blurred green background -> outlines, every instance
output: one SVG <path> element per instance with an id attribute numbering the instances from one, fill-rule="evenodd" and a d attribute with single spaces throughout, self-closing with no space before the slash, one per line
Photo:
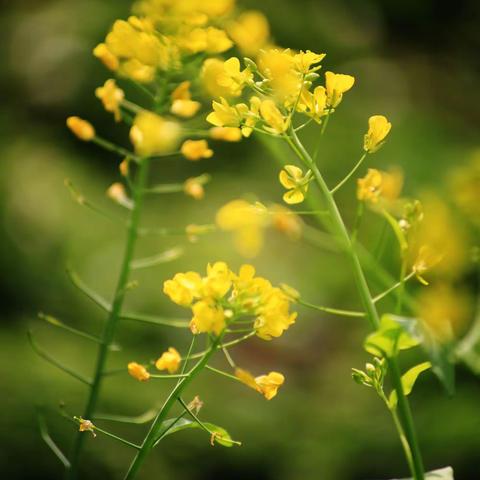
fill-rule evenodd
<path id="1" fill-rule="evenodd" d="M 85 0 L 20 0 L 2 2 L 0 21 L 1 77 L 0 160 L 0 256 L 2 300 L 0 319 L 0 372 L 3 385 L 0 400 L 0 473 L 4 479 L 61 479 L 62 467 L 40 439 L 35 418 L 35 404 L 55 406 L 62 399 L 73 414 L 80 414 L 85 398 L 85 388 L 34 355 L 27 342 L 26 331 L 32 327 L 38 340 L 49 352 L 82 372 L 90 373 L 94 360 L 94 346 L 35 320 L 38 311 L 48 312 L 83 330 L 99 332 L 105 315 L 70 285 L 64 265 L 71 264 L 87 283 L 107 297 L 113 291 L 124 239 L 122 229 L 74 203 L 62 183 L 67 176 L 93 202 L 110 211 L 121 213 L 103 194 L 117 176 L 118 159 L 72 137 L 65 127 L 65 118 L 73 113 L 88 118 L 105 137 L 124 143 L 126 129 L 116 126 L 92 93 L 109 75 L 91 53 L 92 47 L 101 41 L 114 19 L 128 16 L 129 1 Z M 457 2 L 376 0 L 267 0 L 238 2 L 247 7 L 261 8 L 271 22 L 274 37 L 280 45 L 328 53 L 323 68 L 355 75 L 357 82 L 333 119 L 322 147 L 320 163 L 330 183 L 339 180 L 357 158 L 369 115 L 383 113 L 394 123 L 388 143 L 371 161 L 376 166 L 400 165 L 406 173 L 406 193 L 411 196 L 430 188 L 447 199 L 446 181 L 454 167 L 465 164 L 479 144 L 479 2 L 475 0 Z M 320 479 L 325 480 L 385 479 L 408 475 L 401 448 L 388 413 L 372 391 L 358 386 L 350 379 L 350 367 L 361 367 L 367 359 L 360 346 L 367 331 L 365 323 L 300 309 L 298 323 L 279 339 L 269 343 L 256 339 L 233 350 L 237 363 L 257 373 L 277 370 L 285 373 L 287 381 L 274 401 L 266 402 L 253 391 L 207 372 L 189 389 L 188 398 L 198 393 L 204 401 L 203 418 L 223 426 L 244 445 L 240 448 L 211 447 L 204 432 L 187 430 L 171 437 L 153 453 L 141 474 L 141 479 L 205 480 L 215 478 L 270 480 Z M 178 194 L 149 199 L 144 225 L 173 227 L 211 222 L 218 207 L 248 192 L 263 201 L 280 202 L 283 191 L 276 179 L 278 167 L 268 150 L 254 138 L 239 145 L 216 145 L 213 159 L 193 164 L 177 157 L 154 166 L 155 180 L 173 182 L 208 171 L 214 177 L 201 203 Z M 456 396 L 448 399 L 433 375 L 424 375 L 411 398 L 426 466 L 431 469 L 452 464 L 459 480 L 479 478 L 480 424 L 478 378 L 459 366 Z M 359 306 L 349 270 L 341 256 L 268 232 L 266 247 L 253 262 L 261 276 L 296 287 L 310 301 L 349 309 Z M 179 270 L 203 270 L 207 262 L 223 259 L 237 269 L 244 261 L 233 249 L 230 236 L 218 233 L 188 245 L 183 237 L 158 237 L 140 243 L 137 256 L 148 256 L 175 245 L 187 245 L 187 254 L 173 263 L 135 273 L 140 286 L 128 296 L 128 307 L 152 314 L 182 316 L 187 312 L 169 302 L 162 292 L 162 282 Z M 122 366 L 131 360 L 149 361 L 172 344 L 184 350 L 189 343 L 189 333 L 124 322 L 117 337 L 122 350 L 111 355 L 111 366 Z M 102 393 L 101 410 L 119 414 L 138 415 L 164 399 L 168 386 L 160 382 L 138 383 L 125 374 L 109 378 Z M 88 439 L 81 478 L 106 479 L 122 478 L 133 452 L 103 436 Z M 75 428 L 56 415 L 47 416 L 52 436 L 67 451 Z M 349 222 L 353 216 L 354 193 L 352 185 L 338 196 Z M 142 439 L 144 427 L 110 427 L 136 442 Z M 477 289 L 473 267 L 457 280 L 468 292 Z M 375 221 L 363 233 L 367 242 L 375 243 L 379 229 Z M 383 260 L 394 273 L 396 266 L 387 253 Z M 478 242 L 478 232 L 471 228 L 473 243 Z"/>

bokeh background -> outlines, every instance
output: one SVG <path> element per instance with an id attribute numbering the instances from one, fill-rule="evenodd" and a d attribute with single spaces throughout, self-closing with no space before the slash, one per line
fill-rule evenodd
<path id="1" fill-rule="evenodd" d="M 0 318 L 0 368 L 2 383 L 0 402 L 0 469 L 2 479 L 61 479 L 62 467 L 40 438 L 35 417 L 35 404 L 54 406 L 63 400 L 71 412 L 80 414 L 86 393 L 83 387 L 33 354 L 25 336 L 30 327 L 44 348 L 70 365 L 88 374 L 94 362 L 94 346 L 36 320 L 37 311 L 48 312 L 83 330 L 98 332 L 105 316 L 68 282 L 64 266 L 70 263 L 86 282 L 108 298 L 113 290 L 124 238 L 122 229 L 74 203 L 62 182 L 67 176 L 94 203 L 113 213 L 122 213 L 103 193 L 117 176 L 118 158 L 73 138 L 63 125 L 68 114 L 87 117 L 105 137 L 125 143 L 125 129 L 117 128 L 92 93 L 109 75 L 91 53 L 115 19 L 128 16 L 129 1 L 85 0 L 8 0 L 1 3 L 0 30 L 2 106 L 0 112 L 0 256 L 2 303 Z M 479 39 L 480 4 L 475 0 L 457 2 L 361 0 L 267 0 L 239 2 L 246 7 L 260 8 L 270 19 L 273 35 L 280 45 L 329 53 L 323 67 L 355 75 L 357 83 L 329 126 L 319 161 L 330 183 L 341 178 L 358 156 L 368 116 L 384 113 L 394 125 L 388 144 L 372 159 L 375 166 L 399 165 L 406 173 L 405 192 L 413 197 L 431 189 L 451 206 L 457 224 L 468 233 L 467 255 L 478 240 L 478 224 L 456 207 L 448 179 L 479 154 Z M 238 363 L 257 373 L 279 370 L 288 378 L 278 397 L 268 403 L 249 389 L 206 372 L 187 395 L 199 394 L 205 402 L 202 418 L 220 424 L 244 444 L 241 448 L 212 448 L 202 431 L 186 431 L 171 437 L 149 458 L 140 478 L 293 480 L 300 479 L 342 480 L 394 478 L 407 475 L 401 448 L 388 413 L 373 393 L 350 380 L 350 367 L 360 367 L 367 359 L 360 346 L 367 331 L 364 323 L 300 309 L 298 323 L 274 343 L 254 340 L 232 351 Z M 198 202 L 178 194 L 150 199 L 144 219 L 145 225 L 174 227 L 212 222 L 216 210 L 226 202 L 247 193 L 262 201 L 281 201 L 282 190 L 276 179 L 278 167 L 268 149 L 254 139 L 238 145 L 216 145 L 213 159 L 194 164 L 178 157 L 153 167 L 157 181 L 173 182 L 208 171 L 213 178 L 204 201 Z M 457 366 L 457 393 L 450 399 L 432 375 L 424 375 L 411 398 L 426 466 L 430 469 L 452 465 L 459 480 L 478 478 L 480 381 L 468 368 Z M 359 306 L 349 270 L 341 256 L 268 231 L 265 248 L 254 261 L 259 273 L 276 283 L 287 282 L 313 302 L 347 308 Z M 186 313 L 167 301 L 161 290 L 164 279 L 184 269 L 202 270 L 208 261 L 225 259 L 237 269 L 244 260 L 234 251 L 230 236 L 216 232 L 191 245 L 182 237 L 159 237 L 140 242 L 138 257 L 150 255 L 175 245 L 186 245 L 186 254 L 178 261 L 134 274 L 140 286 L 128 296 L 128 307 L 150 313 L 177 317 Z M 172 344 L 185 349 L 189 341 L 189 333 L 125 322 L 117 338 L 122 350 L 111 355 L 112 366 L 122 366 L 132 359 L 147 361 Z M 159 382 L 138 383 L 125 374 L 109 379 L 102 393 L 102 410 L 120 414 L 138 415 L 164 399 L 167 386 Z M 106 479 L 121 478 L 133 452 L 103 436 L 88 440 L 81 478 Z M 47 416 L 52 437 L 67 451 L 74 427 L 56 415 Z M 454 281 L 474 302 L 477 284 L 474 264 L 470 265 Z M 354 212 L 354 191 L 351 185 L 338 197 L 350 222 Z M 381 228 L 371 215 L 362 234 L 368 245 L 374 245 Z M 111 429 L 136 441 L 141 440 L 144 428 L 113 425 Z M 381 259 L 389 270 L 396 271 L 393 239 Z M 316 133 L 308 130 L 307 141 Z"/>

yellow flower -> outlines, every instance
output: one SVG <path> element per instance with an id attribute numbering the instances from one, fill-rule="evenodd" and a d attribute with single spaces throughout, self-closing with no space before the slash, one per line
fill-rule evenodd
<path id="1" fill-rule="evenodd" d="M 124 99 L 125 95 L 123 90 L 117 87 L 116 83 L 114 79 L 110 79 L 105 82 L 104 87 L 98 87 L 95 91 L 95 96 L 101 100 L 104 106 L 105 110 L 114 114 L 115 121 L 121 121 L 121 116 L 120 107 L 121 103 Z"/>
<path id="2" fill-rule="evenodd" d="M 73 132 L 75 136 L 81 140 L 86 141 L 91 141 L 96 135 L 94 127 L 87 121 L 80 118 L 76 116 L 71 116 L 67 118 L 66 124 L 68 128 Z"/>
<path id="3" fill-rule="evenodd" d="M 266 123 L 269 127 L 265 127 L 265 130 L 278 134 L 284 133 L 288 128 L 290 124 L 289 118 L 284 116 L 280 111 L 273 100 L 268 99 L 261 102 L 260 109 L 260 113 L 262 117 Z"/>
<path id="4" fill-rule="evenodd" d="M 366 176 L 362 178 L 357 180 L 357 196 L 358 200 L 370 202 L 374 204 L 378 203 L 382 193 L 383 178 L 382 172 L 376 169 L 368 169 Z"/>
<path id="5" fill-rule="evenodd" d="M 126 192 L 125 188 L 123 184 L 119 182 L 114 182 L 107 190 L 106 195 L 111 199 L 117 203 L 129 209 L 133 208 L 133 202 L 128 196 Z"/>
<path id="6" fill-rule="evenodd" d="M 214 305 L 211 301 L 205 300 L 201 300 L 192 306 L 193 317 L 190 323 L 190 328 L 193 334 L 208 332 L 212 332 L 219 335 L 226 325 L 224 313 L 222 307 Z"/>
<path id="7" fill-rule="evenodd" d="M 144 366 L 135 362 L 130 362 L 128 365 L 128 372 L 131 376 L 140 381 L 146 381 L 150 378 L 150 374 L 149 373 Z"/>
<path id="8" fill-rule="evenodd" d="M 280 182 L 288 191 L 284 194 L 283 199 L 287 204 L 297 204 L 303 202 L 307 191 L 310 179 L 310 172 L 304 173 L 300 168 L 293 165 L 287 165 L 280 171 L 279 178 Z"/>
<path id="9" fill-rule="evenodd" d="M 212 98 L 229 97 L 234 96 L 234 93 L 240 94 L 237 88 L 233 94 L 229 87 L 222 86 L 219 82 L 219 80 L 224 74 L 224 63 L 222 60 L 215 58 L 209 58 L 204 61 L 201 72 L 201 82 L 206 93 Z"/>
<path id="10" fill-rule="evenodd" d="M 202 294 L 207 297 L 216 299 L 223 298 L 230 289 L 232 285 L 232 273 L 225 262 L 216 262 L 212 265 L 208 263 L 207 268 L 207 275 L 203 280 Z"/>
<path id="11" fill-rule="evenodd" d="M 151 112 L 143 111 L 135 117 L 134 123 L 130 131 L 130 138 L 135 148 L 135 150 L 139 155 L 146 156 L 157 154 L 164 154 L 173 151 L 177 147 L 180 136 L 180 127 L 178 123 L 167 120 Z"/>
<path id="12" fill-rule="evenodd" d="M 227 31 L 232 39 L 243 53 L 248 56 L 255 56 L 262 48 L 266 46 L 270 38 L 270 28 L 267 18 L 261 12 L 254 10 L 248 10 L 239 15 L 236 20 L 227 24 Z"/>
<path id="13" fill-rule="evenodd" d="M 117 57 L 109 50 L 105 43 L 100 43 L 95 47 L 93 51 L 93 55 L 101 60 L 104 65 L 109 69 L 113 71 L 118 70 L 119 66 L 119 61 Z"/>
<path id="14" fill-rule="evenodd" d="M 243 103 L 231 107 L 225 98 L 221 97 L 220 102 L 214 101 L 212 103 L 213 110 L 207 117 L 207 122 L 215 126 L 221 127 L 225 126 L 234 127 L 239 127 L 248 111 L 248 106 Z"/>
<path id="15" fill-rule="evenodd" d="M 279 388 L 284 383 L 285 379 L 281 373 L 275 372 L 271 372 L 267 375 L 262 375 L 254 378 L 248 371 L 238 368 L 235 371 L 235 375 L 240 381 L 263 395 L 268 400 L 270 400 L 276 396 Z"/>
<path id="16" fill-rule="evenodd" d="M 352 88 L 354 84 L 355 80 L 353 76 L 341 74 L 336 74 L 332 72 L 328 71 L 325 75 L 326 79 L 326 83 L 327 103 L 332 109 L 338 106 L 342 100 L 343 94 Z"/>
<path id="17" fill-rule="evenodd" d="M 391 123 L 387 119 L 385 116 L 380 115 L 376 115 L 369 118 L 369 129 L 367 133 L 364 138 L 364 150 L 369 153 L 373 153 L 377 151 L 383 144 L 386 137 L 390 131 L 391 127 Z"/>
<path id="18" fill-rule="evenodd" d="M 319 70 L 322 66 L 313 66 L 322 61 L 326 54 L 317 54 L 309 50 L 305 51 L 301 51 L 293 56 L 294 65 L 298 72 L 304 75 Z"/>
<path id="19" fill-rule="evenodd" d="M 228 89 L 232 96 L 239 96 L 242 92 L 244 85 L 252 82 L 253 78 L 253 74 L 248 67 L 242 71 L 239 59 L 236 57 L 231 57 L 223 63 L 223 72 L 219 74 L 217 81 L 219 85 Z"/>
<path id="20" fill-rule="evenodd" d="M 233 44 L 224 31 L 214 27 L 209 27 L 207 28 L 195 28 L 182 37 L 179 38 L 179 43 L 182 48 L 190 53 L 196 53 L 204 51 L 212 54 L 224 52 L 232 47 Z"/>
<path id="21" fill-rule="evenodd" d="M 175 373 L 178 369 L 181 362 L 181 357 L 178 351 L 174 347 L 169 347 L 167 351 L 162 353 L 162 355 L 156 361 L 155 365 L 158 370 L 167 370 L 171 374 Z"/>
<path id="22" fill-rule="evenodd" d="M 183 187 L 185 194 L 191 196 L 196 200 L 200 200 L 204 198 L 205 193 L 204 188 L 201 182 L 199 182 L 197 177 L 188 178 L 184 183 Z"/>
<path id="23" fill-rule="evenodd" d="M 125 77 L 140 83 L 150 83 L 154 81 L 155 75 L 155 68 L 151 66 L 142 63 L 136 59 L 131 59 L 122 63 L 119 69 L 119 73 Z"/>
<path id="24" fill-rule="evenodd" d="M 220 140 L 230 142 L 239 142 L 242 138 L 242 134 L 241 130 L 237 127 L 212 127 L 210 130 L 210 137 L 215 140 Z"/>
<path id="25" fill-rule="evenodd" d="M 255 206 L 244 200 L 233 200 L 219 209 L 216 216 L 216 223 L 220 229 L 233 232 L 235 246 L 241 255 L 248 258 L 253 258 L 258 254 L 263 244 L 263 229 L 266 225 L 266 218 Z"/>
<path id="26" fill-rule="evenodd" d="M 184 273 L 178 273 L 170 280 L 164 281 L 163 292 L 175 303 L 182 306 L 190 306 L 195 298 L 200 298 L 200 291 L 202 287 L 202 280 L 199 274 L 195 272 L 188 272 Z"/>
<path id="27" fill-rule="evenodd" d="M 213 155 L 213 150 L 210 149 L 206 140 L 186 140 L 181 147 L 181 153 L 189 160 L 195 161 L 199 160 L 203 158 L 211 158 Z"/>
<path id="28" fill-rule="evenodd" d="M 201 107 L 201 103 L 196 101 L 191 100 L 190 85 L 190 81 L 184 81 L 178 85 L 176 89 L 171 93 L 172 105 L 170 111 L 174 114 L 184 118 L 189 118 L 194 116 L 198 111 Z"/>
<path id="29" fill-rule="evenodd" d="M 304 90 L 301 95 L 297 106 L 297 110 L 305 113 L 309 116 L 313 118 L 317 123 L 321 123 L 321 117 L 327 113 L 326 110 L 327 97 L 326 90 L 323 86 L 317 86 L 312 93 L 307 90 Z"/>

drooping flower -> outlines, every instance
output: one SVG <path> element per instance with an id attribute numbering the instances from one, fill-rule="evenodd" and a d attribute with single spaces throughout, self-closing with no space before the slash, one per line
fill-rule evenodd
<path id="1" fill-rule="evenodd" d="M 182 144 L 181 149 L 181 153 L 189 160 L 195 161 L 206 158 L 211 158 L 214 152 L 208 146 L 207 140 L 187 140 Z"/>
<path id="2" fill-rule="evenodd" d="M 386 137 L 390 131 L 392 126 L 385 116 L 380 115 L 370 116 L 368 123 L 369 123 L 369 129 L 364 138 L 364 150 L 369 153 L 373 153 L 377 151 L 383 144 Z"/>
<path id="3" fill-rule="evenodd" d="M 91 123 L 76 116 L 69 116 L 66 122 L 67 126 L 72 132 L 78 138 L 83 141 L 91 141 L 95 137 L 96 133 L 94 128 Z"/>
<path id="4" fill-rule="evenodd" d="M 114 182 L 107 190 L 106 195 L 115 202 L 124 207 L 132 210 L 133 205 L 133 201 L 129 197 L 126 192 L 125 187 L 122 183 L 118 182 Z"/>
<path id="5" fill-rule="evenodd" d="M 130 362 L 128 365 L 128 372 L 131 376 L 140 381 L 145 381 L 149 380 L 150 376 L 149 372 L 147 370 L 144 366 L 135 362 Z"/>
<path id="6" fill-rule="evenodd" d="M 325 75 L 326 81 L 327 105 L 332 108 L 336 107 L 342 102 L 343 94 L 352 88 L 354 84 L 355 80 L 353 76 L 342 74 L 336 74 L 332 72 L 328 71 Z"/>
<path id="7" fill-rule="evenodd" d="M 175 373 L 178 369 L 181 362 L 181 357 L 178 351 L 173 347 L 169 347 L 167 351 L 163 352 L 161 356 L 157 360 L 155 363 L 156 368 L 159 370 L 167 370 L 171 374 Z"/>
<path id="8" fill-rule="evenodd" d="M 116 83 L 114 79 L 108 79 L 102 87 L 98 87 L 95 91 L 96 97 L 100 99 L 104 106 L 105 110 L 114 114 L 114 118 L 116 122 L 121 121 L 121 116 L 120 107 L 121 103 L 124 99 L 125 95 L 123 90 L 117 87 Z"/>
<path id="9" fill-rule="evenodd" d="M 79 424 L 79 431 L 82 432 L 91 432 L 94 438 L 95 437 L 96 437 L 95 429 L 95 425 L 91 421 L 86 419 L 80 418 L 79 420 L 78 418 Z"/>
<path id="10" fill-rule="evenodd" d="M 270 400 L 276 396 L 279 388 L 285 382 L 285 378 L 281 373 L 275 372 L 271 372 L 267 375 L 263 375 L 255 377 L 249 372 L 238 367 L 235 371 L 235 375 L 241 382 L 260 393 L 268 400 Z"/>

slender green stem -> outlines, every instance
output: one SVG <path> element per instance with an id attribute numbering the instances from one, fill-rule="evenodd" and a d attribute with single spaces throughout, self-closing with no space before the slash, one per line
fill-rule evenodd
<path id="1" fill-rule="evenodd" d="M 171 409 L 183 392 L 184 390 L 203 369 L 208 363 L 209 360 L 221 343 L 224 334 L 220 334 L 213 342 L 203 356 L 190 371 L 187 376 L 179 381 L 168 397 L 153 423 L 143 442 L 141 447 L 131 464 L 124 480 L 131 480 L 135 478 L 147 456 L 156 443 L 161 431 L 162 425 Z"/>
<path id="2" fill-rule="evenodd" d="M 363 312 L 347 310 L 339 309 L 328 307 L 317 305 L 298 299 L 297 301 L 298 303 L 307 307 L 327 313 L 330 313 L 335 315 L 351 317 L 365 317 L 365 313 Z"/>
<path id="3" fill-rule="evenodd" d="M 143 204 L 143 191 L 147 183 L 148 173 L 148 160 L 144 159 L 140 161 L 135 183 L 133 211 L 131 211 L 123 260 L 111 309 L 103 330 L 101 338 L 102 342 L 99 346 L 94 374 L 86 406 L 82 417 L 89 420 L 94 414 L 100 393 L 100 389 L 110 347 L 114 339 L 117 325 L 120 318 L 126 292 L 126 287 L 129 281 L 131 265 L 138 235 L 138 230 Z M 73 480 L 77 478 L 79 461 L 85 437 L 81 432 L 77 432 L 72 448 L 70 456 L 71 467 L 67 472 L 67 480 Z"/>
<path id="4" fill-rule="evenodd" d="M 335 194 L 354 174 L 360 167 L 363 163 L 367 155 L 367 153 L 365 152 L 349 173 L 333 188 L 330 191 L 331 194 Z"/>
<path id="5" fill-rule="evenodd" d="M 122 147 L 118 146 L 111 142 L 101 137 L 95 136 L 92 141 L 99 146 L 110 152 L 115 153 L 120 156 L 130 158 L 134 160 L 139 164 L 142 160 L 132 152 Z"/>
<path id="6" fill-rule="evenodd" d="M 323 196 L 331 217 L 333 231 L 342 247 L 351 261 L 354 276 L 359 294 L 371 325 L 375 329 L 379 328 L 380 322 L 378 313 L 367 283 L 363 270 L 332 193 L 329 189 L 320 171 L 294 131 L 290 128 L 290 136 L 285 135 L 285 139 L 295 153 L 304 164 L 312 170 L 316 182 Z M 420 449 L 419 448 L 409 404 L 403 390 L 400 371 L 396 359 L 392 357 L 389 361 L 391 374 L 398 397 L 398 410 L 408 442 L 412 451 L 413 463 L 411 472 L 415 480 L 424 480 L 424 472 Z"/>

